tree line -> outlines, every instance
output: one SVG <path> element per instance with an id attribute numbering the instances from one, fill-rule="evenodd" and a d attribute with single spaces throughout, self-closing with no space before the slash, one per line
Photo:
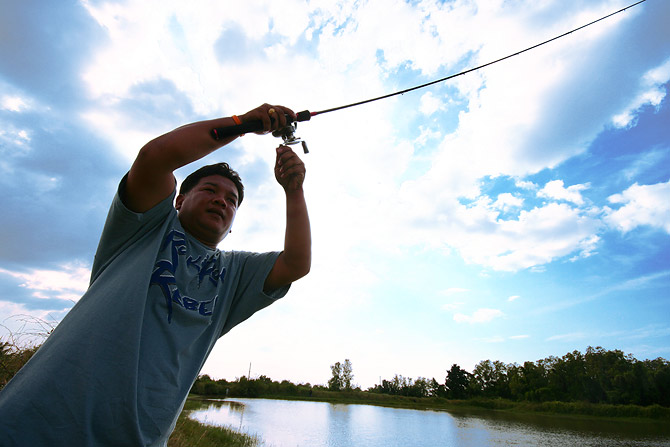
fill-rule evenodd
<path id="1" fill-rule="evenodd" d="M 619 350 L 606 350 L 601 347 L 588 347 L 584 354 L 576 350 L 559 358 L 553 356 L 534 362 L 528 361 L 521 365 L 514 363 L 508 364 L 498 361 L 486 360 L 479 362 L 470 373 L 454 363 L 448 371 L 443 384 L 434 379 L 430 380 L 420 377 L 415 380 L 396 375 L 393 379 L 384 381 L 367 391 L 380 393 L 420 397 L 444 397 L 449 399 L 490 398 L 501 398 L 519 401 L 542 402 L 554 401 L 599 403 L 625 405 L 629 404 L 645 406 L 656 404 L 670 407 L 670 362 L 661 358 L 639 361 Z"/>
<path id="2" fill-rule="evenodd" d="M 622 405 L 658 405 L 670 407 L 670 362 L 661 358 L 639 361 L 619 350 L 606 350 L 601 347 L 588 347 L 585 353 L 578 351 L 570 352 L 561 357 L 551 356 L 534 362 L 528 361 L 521 364 L 487 360 L 480 361 L 470 373 L 455 363 L 447 371 L 443 382 L 423 377 L 413 378 L 396 375 L 364 391 L 371 393 L 412 397 L 433 397 L 457 400 L 477 399 L 482 398 L 534 402 L 583 402 Z M 208 376 L 201 376 L 194 385 L 192 393 L 206 395 L 227 395 L 241 397 L 284 396 L 311 396 L 314 391 L 323 392 L 363 391 L 353 384 L 353 366 L 347 358 L 343 363 L 337 362 L 330 367 L 332 376 L 327 385 L 295 384 L 288 381 L 276 382 L 265 376 L 254 379 L 243 377 L 234 381 L 219 380 L 215 381 Z"/>

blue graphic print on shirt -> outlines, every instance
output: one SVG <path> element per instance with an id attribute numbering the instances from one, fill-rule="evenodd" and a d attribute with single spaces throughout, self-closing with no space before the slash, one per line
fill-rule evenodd
<path id="1" fill-rule="evenodd" d="M 173 302 L 187 310 L 197 312 L 203 316 L 211 316 L 218 295 L 207 301 L 199 301 L 182 294 L 179 290 L 175 276 L 179 262 L 179 258 L 186 255 L 187 250 L 185 233 L 177 230 L 172 230 L 166 236 L 162 245 L 163 250 L 170 244 L 170 260 L 162 259 L 157 260 L 151 278 L 150 286 L 157 285 L 162 292 L 166 302 L 168 312 L 167 319 L 171 324 L 173 311 Z M 206 278 L 215 288 L 225 277 L 225 267 L 219 271 L 215 268 L 218 252 L 212 255 L 194 257 L 190 256 L 186 259 L 186 267 L 195 269 L 198 273 L 198 288 L 202 283 Z"/>

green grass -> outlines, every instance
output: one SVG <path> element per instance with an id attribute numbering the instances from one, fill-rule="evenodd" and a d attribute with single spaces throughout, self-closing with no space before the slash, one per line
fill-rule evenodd
<path id="1" fill-rule="evenodd" d="M 202 407 L 202 401 L 189 399 L 179 417 L 174 430 L 168 442 L 168 447 L 254 447 L 259 445 L 260 441 L 257 437 L 242 433 L 223 427 L 217 427 L 202 424 L 188 417 L 189 413 Z"/>

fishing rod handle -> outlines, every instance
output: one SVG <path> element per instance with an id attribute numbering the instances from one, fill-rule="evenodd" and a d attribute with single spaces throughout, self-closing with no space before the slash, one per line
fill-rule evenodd
<path id="1" fill-rule="evenodd" d="M 210 133 L 213 139 L 218 141 L 219 140 L 228 137 L 239 136 L 248 133 L 262 131 L 263 129 L 263 125 L 262 121 L 259 120 L 255 121 L 251 121 L 231 126 L 221 127 L 212 129 Z M 301 112 L 297 113 L 296 117 L 297 117 L 296 121 L 301 122 L 310 120 L 312 114 L 306 110 Z M 286 123 L 289 124 L 294 121 L 291 116 L 285 113 Z"/>

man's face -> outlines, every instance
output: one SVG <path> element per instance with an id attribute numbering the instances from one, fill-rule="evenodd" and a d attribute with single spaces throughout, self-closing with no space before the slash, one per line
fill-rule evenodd
<path id="1" fill-rule="evenodd" d="M 225 237 L 229 233 L 235 217 L 238 203 L 238 191 L 232 180 L 218 175 L 213 175 L 201 178 L 197 185 L 188 192 L 177 196 L 175 207 L 179 212 L 178 216 L 183 227 L 187 232 L 206 245 L 215 248 Z"/>

